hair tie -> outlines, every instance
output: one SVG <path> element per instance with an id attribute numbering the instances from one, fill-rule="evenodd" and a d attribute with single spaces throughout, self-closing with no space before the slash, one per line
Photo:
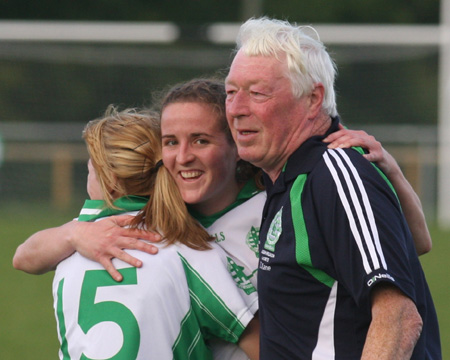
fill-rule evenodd
<path id="1" fill-rule="evenodd" d="M 162 158 L 161 160 L 160 160 L 157 162 L 152 170 L 152 174 L 155 174 L 163 164 Z"/>

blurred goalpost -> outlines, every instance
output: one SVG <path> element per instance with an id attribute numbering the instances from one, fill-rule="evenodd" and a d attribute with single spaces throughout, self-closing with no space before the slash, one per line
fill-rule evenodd
<path id="1" fill-rule="evenodd" d="M 438 147 L 439 151 L 438 184 L 438 191 L 437 195 L 438 203 L 438 221 L 440 226 L 444 228 L 450 228 L 450 134 L 450 0 L 441 0 L 441 26 L 439 76 L 439 116 Z"/>
<path id="2" fill-rule="evenodd" d="M 438 149 L 437 219 L 441 227 L 450 228 L 450 0 L 441 0 L 441 25 L 313 25 L 319 34 L 322 41 L 327 45 L 335 44 L 340 45 L 434 46 L 438 46 L 440 51 L 439 66 L 439 74 Z M 35 41 L 56 42 L 91 42 L 98 41 L 106 43 L 171 43 L 180 38 L 180 30 L 175 24 L 166 22 L 146 23 L 125 22 L 27 21 L 0 21 L 0 41 L 22 41 L 31 42 Z M 209 41 L 214 44 L 233 44 L 240 24 L 232 23 L 218 23 L 207 26 L 206 35 Z"/>

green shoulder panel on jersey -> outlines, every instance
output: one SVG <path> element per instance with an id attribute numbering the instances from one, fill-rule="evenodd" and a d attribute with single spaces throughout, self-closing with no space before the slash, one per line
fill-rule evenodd
<path id="1" fill-rule="evenodd" d="M 183 319 L 182 323 L 180 325 L 180 332 L 172 347 L 173 356 L 173 360 L 186 360 L 193 359 L 191 360 L 199 359 L 212 360 L 213 358 L 212 353 L 203 340 L 203 336 L 200 329 L 196 316 L 191 305 L 191 307 Z"/>
<path id="2" fill-rule="evenodd" d="M 301 201 L 303 189 L 307 178 L 307 174 L 301 174 L 296 179 L 292 187 L 290 194 L 291 210 L 295 235 L 296 247 L 296 257 L 297 263 L 307 271 L 315 278 L 322 283 L 331 288 L 335 280 L 323 271 L 315 268 L 312 264 L 311 256 L 309 248 L 309 240 L 303 213 L 303 210 Z"/>
<path id="3" fill-rule="evenodd" d="M 191 301 L 192 310 L 202 330 L 204 338 L 208 339 L 212 337 L 217 337 L 233 343 L 237 343 L 245 328 L 237 316 L 227 305 L 214 290 L 179 252 L 186 275 Z"/>

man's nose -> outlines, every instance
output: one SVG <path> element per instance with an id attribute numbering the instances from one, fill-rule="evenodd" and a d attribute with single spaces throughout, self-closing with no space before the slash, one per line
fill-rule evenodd
<path id="1" fill-rule="evenodd" d="M 243 91 L 238 91 L 229 99 L 227 99 L 226 106 L 227 113 L 230 117 L 237 118 L 241 116 L 245 116 L 249 114 L 249 97 L 247 93 Z"/>

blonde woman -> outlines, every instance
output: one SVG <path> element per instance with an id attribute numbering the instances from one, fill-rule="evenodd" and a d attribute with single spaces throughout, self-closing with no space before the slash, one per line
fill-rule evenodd
<path id="1" fill-rule="evenodd" d="M 254 316 L 257 309 L 257 292 L 240 290 L 227 270 L 228 260 L 223 251 L 214 244 L 208 234 L 188 213 L 184 202 L 173 179 L 161 162 L 161 142 L 158 125 L 153 114 L 132 110 L 118 111 L 110 106 L 103 117 L 88 123 L 83 134 L 89 153 L 87 190 L 90 196 L 80 213 L 78 221 L 92 221 L 117 214 L 127 213 L 133 215 L 132 227 L 157 229 L 162 235 L 158 256 L 141 254 L 145 265 L 139 269 L 117 259 L 113 261 L 124 280 L 115 282 L 101 265 L 86 258 L 77 252 L 61 262 L 56 269 L 53 286 L 54 304 L 61 344 L 60 358 L 103 359 L 210 359 L 212 355 L 206 343 L 210 338 L 218 338 L 240 345 L 250 358 L 258 359 L 258 331 L 257 320 Z"/>

